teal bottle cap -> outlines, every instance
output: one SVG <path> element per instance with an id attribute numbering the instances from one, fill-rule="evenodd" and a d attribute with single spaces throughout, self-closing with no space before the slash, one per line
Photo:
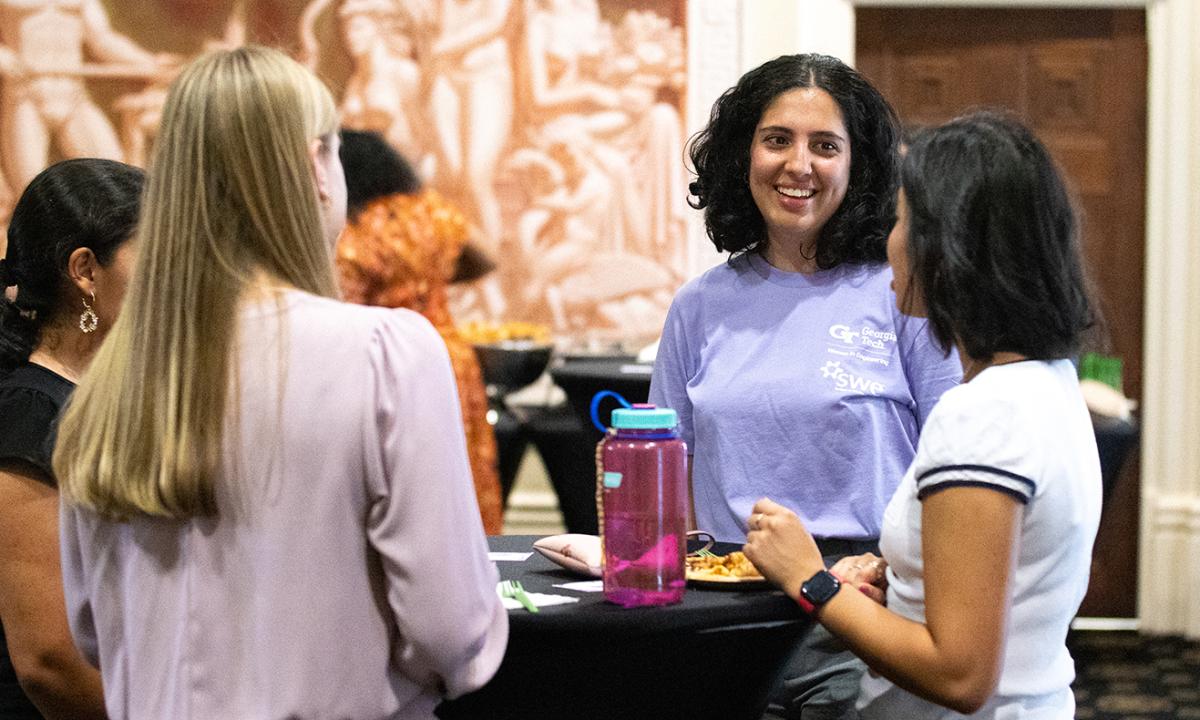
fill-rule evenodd
<path id="1" fill-rule="evenodd" d="M 677 425 L 677 414 L 675 410 L 667 408 L 657 408 L 652 405 L 639 404 L 631 408 L 621 408 L 613 411 L 611 417 L 611 424 L 614 429 L 671 429 Z"/>

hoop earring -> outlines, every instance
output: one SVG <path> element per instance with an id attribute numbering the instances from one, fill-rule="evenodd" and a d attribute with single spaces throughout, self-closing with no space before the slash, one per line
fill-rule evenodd
<path id="1" fill-rule="evenodd" d="M 82 301 L 84 309 L 79 318 L 79 328 L 83 333 L 88 334 L 96 331 L 100 320 L 85 297 Z M 91 295 L 91 299 L 94 304 L 95 301 L 94 291 Z"/>

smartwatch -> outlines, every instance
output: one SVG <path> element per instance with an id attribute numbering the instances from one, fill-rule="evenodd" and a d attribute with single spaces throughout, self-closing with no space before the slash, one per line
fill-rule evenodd
<path id="1" fill-rule="evenodd" d="M 797 602 L 806 612 L 810 614 L 834 597 L 839 590 L 842 583 L 840 579 L 825 569 L 819 571 L 808 580 L 802 584 Z"/>

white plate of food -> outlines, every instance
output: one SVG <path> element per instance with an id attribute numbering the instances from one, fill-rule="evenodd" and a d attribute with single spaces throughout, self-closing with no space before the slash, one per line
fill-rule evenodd
<path id="1" fill-rule="evenodd" d="M 690 555 L 686 558 L 686 575 L 688 584 L 699 588 L 740 590 L 770 587 L 768 582 L 741 551 L 735 551 L 725 555 L 718 555 L 706 552 Z"/>

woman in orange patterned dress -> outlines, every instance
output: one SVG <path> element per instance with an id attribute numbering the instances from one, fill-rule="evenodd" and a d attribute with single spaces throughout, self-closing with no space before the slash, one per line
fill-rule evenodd
<path id="1" fill-rule="evenodd" d="M 502 532 L 502 506 L 495 435 L 487 419 L 488 404 L 480 367 L 472 346 L 458 334 L 449 311 L 446 287 L 451 282 L 475 278 L 491 267 L 479 258 L 469 241 L 474 230 L 462 213 L 433 190 L 423 188 L 411 166 L 376 133 L 344 129 L 340 153 L 346 176 L 349 219 L 337 245 L 336 258 L 344 300 L 362 304 L 411 309 L 424 315 L 443 336 L 457 381 L 467 444 L 481 516 L 488 535 Z"/>

